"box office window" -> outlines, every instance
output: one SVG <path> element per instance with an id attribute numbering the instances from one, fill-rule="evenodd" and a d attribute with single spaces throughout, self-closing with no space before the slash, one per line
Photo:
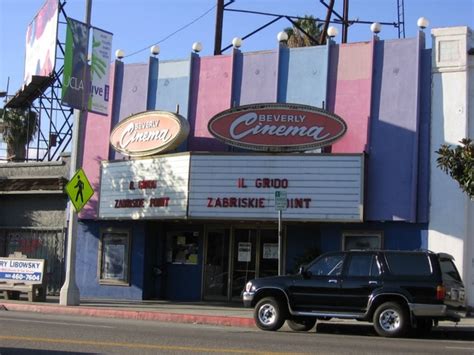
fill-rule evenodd
<path id="1" fill-rule="evenodd" d="M 168 263 L 195 265 L 198 264 L 199 236 L 199 232 L 168 232 L 167 237 L 167 251 L 166 258 Z"/>
<path id="2" fill-rule="evenodd" d="M 343 235 L 343 241 L 342 250 L 352 250 L 356 249 L 359 250 L 382 249 L 382 232 L 344 232 Z"/>
<path id="3" fill-rule="evenodd" d="M 100 283 L 104 284 L 129 285 L 130 265 L 130 232 L 125 230 L 105 230 L 101 232 L 99 256 L 100 274 Z"/>

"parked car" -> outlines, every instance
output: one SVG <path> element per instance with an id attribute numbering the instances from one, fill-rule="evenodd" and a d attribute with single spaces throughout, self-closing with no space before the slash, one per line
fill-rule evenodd
<path id="1" fill-rule="evenodd" d="M 412 328 L 419 333 L 426 333 L 441 320 L 459 322 L 466 312 L 464 286 L 451 255 L 426 251 L 413 251 L 363 250 L 327 253 L 320 256 L 306 266 L 300 268 L 299 274 L 288 276 L 278 276 L 254 279 L 247 283 L 242 294 L 245 307 L 254 307 L 254 319 L 259 329 L 275 331 L 282 327 L 285 321 L 291 329 L 298 331 L 306 331 L 312 328 L 318 319 L 342 318 L 373 322 L 376 333 L 386 337 L 401 337 Z"/>

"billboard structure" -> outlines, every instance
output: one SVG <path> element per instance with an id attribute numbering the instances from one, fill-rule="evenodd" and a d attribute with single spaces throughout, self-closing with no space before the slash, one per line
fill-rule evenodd
<path id="1" fill-rule="evenodd" d="M 33 76 L 41 76 L 48 77 L 53 74 L 55 66 L 56 50 L 56 43 L 58 27 L 59 0 L 47 0 L 44 4 L 28 27 L 26 35 L 25 70 L 23 84 L 28 85 L 31 81 Z"/>

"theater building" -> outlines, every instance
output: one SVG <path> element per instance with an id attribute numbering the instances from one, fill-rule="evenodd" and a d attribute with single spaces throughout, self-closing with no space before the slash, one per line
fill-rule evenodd
<path id="1" fill-rule="evenodd" d="M 182 60 L 162 61 L 152 56 L 148 63 L 127 64 L 117 61 L 112 65 L 109 111 L 107 115 L 88 113 L 85 131 L 83 167 L 96 193 L 81 213 L 77 239 L 77 281 L 82 297 L 129 299 L 214 300 L 237 301 L 247 279 L 277 274 L 293 272 L 301 261 L 322 252 L 354 248 L 415 249 L 430 247 L 430 181 L 433 159 L 431 110 L 442 108 L 432 104 L 432 50 L 425 48 L 424 32 L 420 32 L 415 39 L 382 40 L 374 36 L 371 41 L 290 49 L 282 45 L 274 50 L 248 53 L 235 49 L 228 55 L 201 57 L 195 53 Z"/>

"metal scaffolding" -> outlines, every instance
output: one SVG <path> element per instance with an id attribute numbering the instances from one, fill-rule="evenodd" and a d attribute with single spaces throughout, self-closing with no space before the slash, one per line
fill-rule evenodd
<path id="1" fill-rule="evenodd" d="M 286 19 L 294 26 L 307 36 L 318 43 L 324 43 L 327 29 L 329 24 L 342 25 L 342 44 L 347 42 L 349 27 L 355 24 L 371 24 L 375 21 L 366 21 L 358 19 L 349 19 L 349 0 L 343 0 L 343 15 L 339 14 L 334 8 L 335 0 L 329 0 L 328 4 L 326 0 L 319 0 L 320 4 L 325 7 L 327 11 L 325 19 L 314 18 L 315 22 L 324 24 L 322 34 L 320 39 L 315 39 L 298 26 L 297 21 L 305 18 L 304 17 L 292 16 L 267 12 L 254 11 L 243 9 L 230 8 L 229 6 L 235 3 L 235 0 L 230 0 L 226 3 L 222 0 L 217 0 L 216 11 L 215 42 L 214 49 L 214 54 L 217 55 L 221 54 L 232 47 L 231 44 L 222 49 L 222 34 L 224 23 L 224 11 L 247 14 L 260 15 L 273 18 L 265 24 L 247 34 L 242 37 L 243 40 L 255 34 L 274 23 L 282 19 Z M 383 25 L 393 26 L 398 29 L 398 38 L 405 38 L 404 15 L 404 0 L 397 0 L 397 20 L 393 22 L 379 22 Z"/>
<path id="2" fill-rule="evenodd" d="M 33 76 L 31 82 L 22 88 L 8 100 L 5 106 L 6 109 L 15 108 L 28 109 L 37 113 L 38 121 L 38 128 L 35 139 L 26 146 L 26 161 L 50 161 L 59 160 L 63 152 L 68 149 L 72 138 L 73 114 L 73 109 L 61 103 L 61 93 L 62 85 L 61 78 L 64 68 L 64 44 L 59 39 L 61 33 L 65 33 L 65 29 L 67 22 L 67 16 L 64 9 L 66 1 L 60 1 L 59 6 L 58 35 L 56 41 L 56 58 L 55 67 L 51 75 L 47 77 L 41 76 Z"/>

